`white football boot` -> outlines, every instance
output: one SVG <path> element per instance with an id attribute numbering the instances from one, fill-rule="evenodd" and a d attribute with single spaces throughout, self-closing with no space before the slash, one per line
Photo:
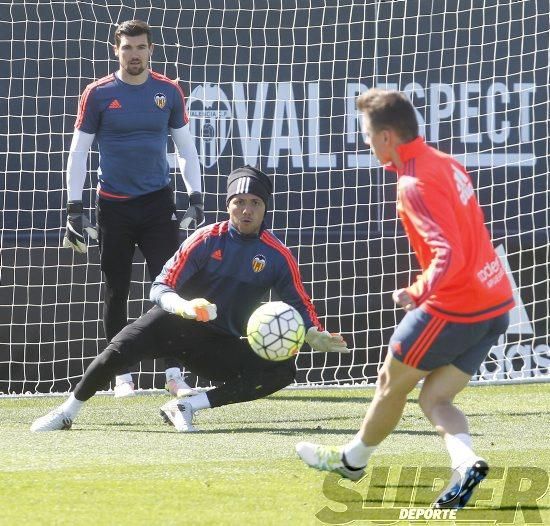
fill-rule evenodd
<path id="1" fill-rule="evenodd" d="M 193 424 L 194 411 L 188 401 L 174 399 L 163 405 L 160 409 L 160 414 L 163 418 L 165 422 L 174 426 L 178 432 L 193 432 L 197 431 Z"/>
<path id="2" fill-rule="evenodd" d="M 295 447 L 298 455 L 306 464 L 318 470 L 335 472 L 351 480 L 355 481 L 360 479 L 364 476 L 365 472 L 364 468 L 351 468 L 345 465 L 343 459 L 343 447 L 326 446 L 305 442 L 299 442 Z"/>
<path id="3" fill-rule="evenodd" d="M 69 430 L 73 424 L 72 419 L 67 416 L 59 406 L 45 415 L 35 420 L 31 426 L 30 430 L 33 432 L 42 432 L 62 430 Z"/>

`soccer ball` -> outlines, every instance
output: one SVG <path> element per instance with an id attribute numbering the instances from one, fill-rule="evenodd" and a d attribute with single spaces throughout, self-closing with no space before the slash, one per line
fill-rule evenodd
<path id="1" fill-rule="evenodd" d="M 247 324 L 247 339 L 254 352 L 264 359 L 274 361 L 281 361 L 289 359 L 296 355 L 304 343 L 305 333 L 305 328 L 302 317 L 296 309 L 281 301 L 265 303 L 253 312 Z"/>

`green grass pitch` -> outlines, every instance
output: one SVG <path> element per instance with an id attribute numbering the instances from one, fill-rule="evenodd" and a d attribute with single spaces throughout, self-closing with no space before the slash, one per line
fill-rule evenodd
<path id="1" fill-rule="evenodd" d="M 28 430 L 32 421 L 60 403 L 60 397 L 0 398 L 0 525 L 220 525 L 409 524 L 398 517 L 401 507 L 426 507 L 442 485 L 448 459 L 442 443 L 421 414 L 413 392 L 397 431 L 378 448 L 364 479 L 356 483 L 307 468 L 295 455 L 294 444 L 302 439 L 335 445 L 344 443 L 355 434 L 374 391 L 370 389 L 339 390 L 286 390 L 265 400 L 202 411 L 197 418 L 198 434 L 180 434 L 162 422 L 157 409 L 169 396 L 158 394 L 119 400 L 99 395 L 88 403 L 69 432 L 34 434 Z M 547 485 L 550 468 L 550 383 L 539 384 L 471 387 L 456 399 L 469 417 L 476 450 L 490 461 L 493 477 L 483 482 L 471 501 L 472 506 L 458 513 L 455 521 L 425 521 L 418 524 L 550 524 L 550 498 Z"/>

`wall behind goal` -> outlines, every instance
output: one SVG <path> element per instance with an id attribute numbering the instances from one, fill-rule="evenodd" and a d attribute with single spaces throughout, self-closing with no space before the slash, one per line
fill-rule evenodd
<path id="1" fill-rule="evenodd" d="M 549 101 L 548 68 L 549 2 L 490 0 L 481 3 L 470 0 L 353 1 L 221 0 L 186 2 L 139 1 L 20 2 L 0 5 L 0 187 L 1 191 L 0 392 L 61 391 L 74 387 L 87 363 L 103 348 L 101 278 L 96 245 L 92 244 L 87 258 L 60 248 L 65 223 L 63 177 L 79 96 L 86 84 L 117 69 L 109 44 L 117 23 L 134 17 L 148 21 L 154 31 L 153 69 L 178 80 L 188 96 L 188 109 L 205 177 L 207 222 L 224 219 L 225 177 L 234 167 L 248 162 L 274 175 L 274 211 L 267 216 L 276 233 L 292 250 L 324 323 L 332 331 L 343 331 L 354 352 L 352 356 L 301 355 L 297 382 L 339 383 L 373 381 L 385 343 L 402 314 L 393 308 L 390 292 L 414 279 L 416 264 L 396 218 L 394 177 L 383 173 L 362 144 L 355 106 L 356 94 L 373 85 L 402 89 L 409 94 L 418 110 L 422 133 L 428 141 L 459 158 L 471 171 L 491 232 L 518 291 L 511 327 L 480 371 L 479 379 L 527 378 L 549 374 L 548 192 Z M 134 269 L 130 306 L 132 319 L 148 307 L 149 278 L 139 254 Z M 90 159 L 91 177 L 83 196 L 92 216 L 98 158 L 95 152 Z M 163 384 L 152 363 L 138 367 L 140 387 Z M 179 175 L 175 182 L 180 210 L 186 209 L 186 197 Z"/>

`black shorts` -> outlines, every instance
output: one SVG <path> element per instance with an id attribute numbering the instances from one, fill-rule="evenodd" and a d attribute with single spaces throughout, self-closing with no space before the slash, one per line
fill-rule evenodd
<path id="1" fill-rule="evenodd" d="M 170 187 L 165 188 L 130 200 L 114 201 L 98 197 L 96 211 L 101 268 L 107 277 L 109 284 L 118 281 L 124 284 L 130 281 L 135 248 L 137 244 L 147 263 L 151 281 L 157 277 L 167 260 L 171 258 L 179 246 L 179 227 L 173 193 Z"/>

